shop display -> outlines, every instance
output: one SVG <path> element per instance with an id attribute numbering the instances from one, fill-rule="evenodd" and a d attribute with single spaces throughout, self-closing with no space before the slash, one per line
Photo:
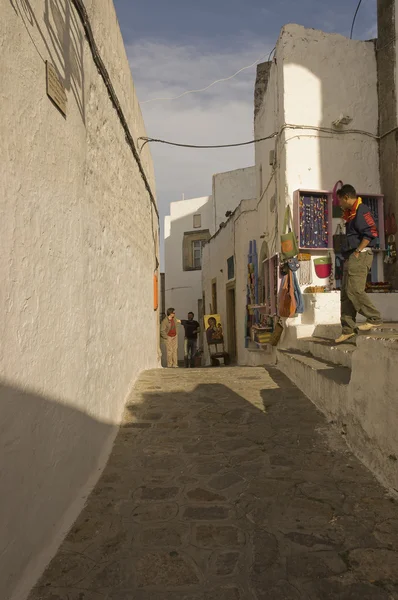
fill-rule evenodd
<path id="1" fill-rule="evenodd" d="M 280 340 L 284 330 L 282 322 L 280 318 L 279 318 L 276 323 L 274 329 L 274 331 L 271 337 L 270 341 L 270 345 L 274 347 L 277 346 Z"/>
<path id="2" fill-rule="evenodd" d="M 375 283 L 369 282 L 366 285 L 366 292 L 369 293 L 388 293 L 392 291 L 392 284 L 388 282 L 379 282 Z"/>
<path id="3" fill-rule="evenodd" d="M 342 224 L 340 222 L 337 226 L 335 233 L 333 236 L 333 249 L 336 254 L 341 254 L 345 246 L 346 242 L 346 237 L 344 229 Z"/>
<path id="4" fill-rule="evenodd" d="M 296 235 L 293 229 L 292 217 L 291 212 L 290 205 L 286 206 L 285 214 L 282 234 L 281 237 L 281 256 L 283 260 L 286 260 L 293 257 L 297 256 L 298 250 Z"/>
<path id="5" fill-rule="evenodd" d="M 278 315 L 281 317 L 289 318 L 293 317 L 296 313 L 297 304 L 295 299 L 293 273 L 289 268 L 288 271 L 283 277 L 279 296 L 278 311 Z"/>
<path id="6" fill-rule="evenodd" d="M 301 195 L 299 202 L 300 248 L 325 249 L 329 247 L 329 200 L 327 195 L 315 194 L 311 195 Z"/>
<path id="7" fill-rule="evenodd" d="M 386 255 L 384 261 L 387 264 L 394 264 L 397 260 L 397 256 L 396 239 L 394 234 L 390 234 L 387 239 L 387 244 Z"/>
<path id="8" fill-rule="evenodd" d="M 323 279 L 329 278 L 332 272 L 332 263 L 331 256 L 329 255 L 326 257 L 322 257 L 314 259 L 314 264 L 315 272 L 318 278 Z"/>
<path id="9" fill-rule="evenodd" d="M 311 254 L 305 253 L 300 253 L 297 257 L 299 264 L 299 282 L 300 286 L 309 285 L 312 283 L 312 267 Z"/>
<path id="10" fill-rule="evenodd" d="M 320 293 L 324 293 L 325 291 L 325 286 L 308 286 L 304 291 L 304 293 L 309 293 L 313 294 Z"/>

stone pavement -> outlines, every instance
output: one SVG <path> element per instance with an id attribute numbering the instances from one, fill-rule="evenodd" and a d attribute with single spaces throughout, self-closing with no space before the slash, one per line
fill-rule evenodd
<path id="1" fill-rule="evenodd" d="M 310 402 L 278 370 L 239 367 L 190 370 L 158 370 L 144 373 L 136 386 L 108 464 L 87 505 L 37 587 L 29 596 L 32 600 L 398 600 L 398 505 L 348 451 L 338 432 L 334 431 Z"/>

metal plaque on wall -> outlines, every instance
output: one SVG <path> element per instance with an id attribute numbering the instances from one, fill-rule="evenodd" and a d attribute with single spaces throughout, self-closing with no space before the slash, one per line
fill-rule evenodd
<path id="1" fill-rule="evenodd" d="M 64 116 L 66 116 L 67 98 L 64 86 L 60 80 L 56 70 L 52 64 L 46 61 L 46 76 L 47 94 L 55 104 Z"/>

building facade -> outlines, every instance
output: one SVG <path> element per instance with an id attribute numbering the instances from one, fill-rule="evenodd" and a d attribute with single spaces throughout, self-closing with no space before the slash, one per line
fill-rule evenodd
<path id="1" fill-rule="evenodd" d="M 170 203 L 170 215 L 165 218 L 165 288 L 166 308 L 171 307 L 175 308 L 179 319 L 186 319 L 189 311 L 194 312 L 196 319 L 203 325 L 203 316 L 210 308 L 207 304 L 203 305 L 202 282 L 202 256 L 205 245 L 213 234 L 221 227 L 227 219 L 225 215 L 228 211 L 232 212 L 243 198 L 251 198 L 255 193 L 255 171 L 253 166 L 229 172 L 214 175 L 212 184 L 213 194 L 205 197 Z M 184 346 L 183 341 L 183 328 L 179 336 L 179 360 L 183 359 Z"/>
<path id="2" fill-rule="evenodd" d="M 85 499 L 106 461 L 130 391 L 141 370 L 158 367 L 158 314 L 154 309 L 154 278 L 158 262 L 158 226 L 153 165 L 148 144 L 138 159 L 137 140 L 146 133 L 112 0 L 82 3 L 62 0 L 50 3 L 3 2 L 0 32 L 2 52 L 2 108 L 0 114 L 0 143 L 2 160 L 0 241 L 1 311 L 0 389 L 2 430 L 0 442 L 0 586 L 2 598 L 21 600 L 37 578 L 80 511 Z M 96 47 L 86 37 L 89 23 Z M 83 20 L 75 6 L 82 6 L 87 13 Z M 94 55 L 103 62 L 100 71 Z M 127 129 L 132 137 L 126 141 Z"/>
<path id="3" fill-rule="evenodd" d="M 379 113 L 380 157 L 380 169 L 381 187 L 386 199 L 386 204 L 397 216 L 398 212 L 398 91 L 397 87 L 398 77 L 398 0 L 378 0 L 378 26 L 377 55 L 378 77 Z M 395 288 L 398 289 L 398 263 L 386 265 L 386 275 L 393 283 Z"/>
<path id="4" fill-rule="evenodd" d="M 372 282 L 384 282 L 384 219 L 379 166 L 379 140 L 378 77 L 375 43 L 350 40 L 342 36 L 309 29 L 296 25 L 288 25 L 282 29 L 273 61 L 258 66 L 254 100 L 254 130 L 257 141 L 255 146 L 256 200 L 241 205 L 226 224 L 224 230 L 212 237 L 204 252 L 203 287 L 206 298 L 217 280 L 217 297 L 226 299 L 219 303 L 227 344 L 236 355 L 239 364 L 256 364 L 275 359 L 269 343 L 257 341 L 266 338 L 267 318 L 276 316 L 278 311 L 278 295 L 281 278 L 279 268 L 280 236 L 290 228 L 295 232 L 303 259 L 309 258 L 306 270 L 300 269 L 299 281 L 304 301 L 304 313 L 284 321 L 284 336 L 281 342 L 288 346 L 298 337 L 311 336 L 317 325 L 339 323 L 340 299 L 336 258 L 333 252 L 333 236 L 340 222 L 339 213 L 332 208 L 332 191 L 338 180 L 352 184 L 377 213 L 380 235 L 380 250 L 375 257 L 372 273 Z M 392 320 L 398 309 L 396 294 L 375 294 L 374 298 L 385 319 Z M 232 255 L 235 263 L 234 281 L 225 278 L 226 264 Z M 321 261 L 330 263 L 330 274 L 326 279 L 317 265 Z M 235 291 L 235 312 L 228 306 L 232 287 Z M 309 210 L 319 211 L 319 226 L 313 226 L 315 216 Z M 249 326 L 255 319 L 263 324 L 254 330 Z M 236 343 L 227 339 L 236 329 Z M 285 223 L 288 208 L 293 221 Z M 253 305 L 262 305 L 255 311 Z"/>

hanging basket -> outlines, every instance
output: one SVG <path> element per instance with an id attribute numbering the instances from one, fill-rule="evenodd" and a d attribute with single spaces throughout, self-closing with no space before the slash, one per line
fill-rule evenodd
<path id="1" fill-rule="evenodd" d="M 318 278 L 323 279 L 329 278 L 331 274 L 332 270 L 332 263 L 330 257 L 322 257 L 314 260 L 315 272 Z"/>

